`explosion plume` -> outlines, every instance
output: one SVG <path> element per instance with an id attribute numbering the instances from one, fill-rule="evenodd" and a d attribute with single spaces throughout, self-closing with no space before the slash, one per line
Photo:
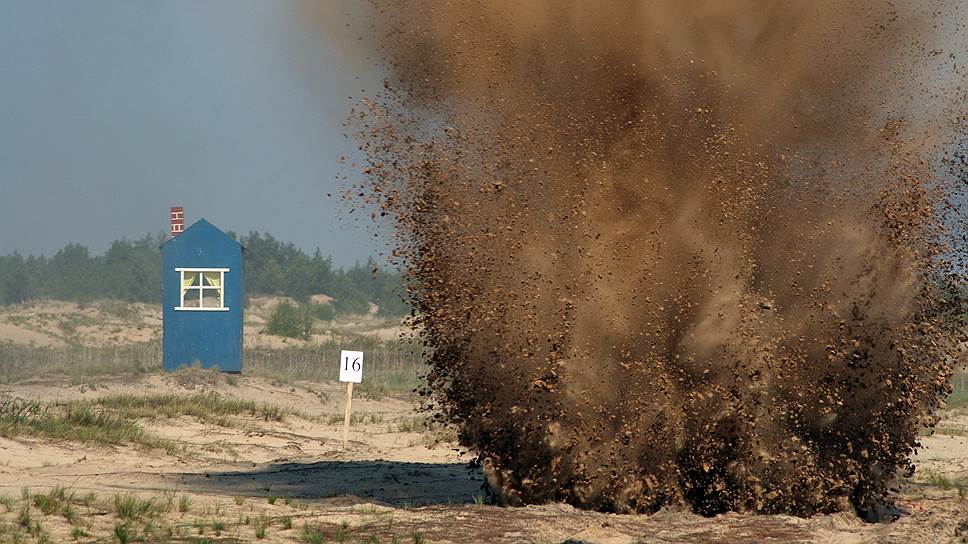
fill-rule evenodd
<path id="1" fill-rule="evenodd" d="M 648 2 L 402 1 L 373 4 L 370 35 L 390 73 L 384 91 L 355 110 L 352 121 L 367 163 L 351 195 L 394 223 L 399 234 L 394 254 L 411 279 L 409 291 L 424 342 L 432 349 L 429 387 L 445 417 L 459 426 L 461 443 L 478 452 L 495 497 L 507 504 L 560 501 L 611 512 L 647 512 L 682 504 L 706 516 L 729 510 L 804 515 L 849 509 L 874 516 L 882 509 L 896 475 L 912 470 L 909 458 L 945 394 L 957 343 L 964 338 L 956 313 L 964 270 L 949 242 L 964 220 L 950 199 L 964 179 L 942 161 L 964 127 L 962 73 L 944 48 L 955 29 L 944 25 L 957 5 L 931 0 L 904 8 L 886 0 L 836 0 L 762 3 L 756 0 L 656 0 Z"/>

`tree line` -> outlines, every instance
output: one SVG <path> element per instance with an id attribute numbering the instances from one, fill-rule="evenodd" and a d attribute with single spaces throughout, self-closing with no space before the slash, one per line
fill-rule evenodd
<path id="1" fill-rule="evenodd" d="M 114 241 L 103 255 L 93 255 L 85 245 L 70 243 L 51 256 L 26 256 L 16 253 L 0 256 L 0 306 L 45 299 L 83 302 L 103 298 L 159 304 L 162 299 L 161 245 L 167 237 L 160 234 L 133 240 L 125 239 Z M 402 298 L 403 279 L 398 273 L 379 270 L 372 259 L 347 269 L 334 267 L 330 257 L 324 257 L 318 248 L 312 255 L 292 244 L 280 241 L 267 233 L 252 232 L 240 237 L 231 232 L 227 233 L 245 247 L 246 296 L 283 295 L 305 303 L 314 294 L 324 294 L 333 298 L 332 307 L 336 314 L 365 313 L 370 303 L 377 304 L 382 315 L 399 316 L 411 311 Z"/>

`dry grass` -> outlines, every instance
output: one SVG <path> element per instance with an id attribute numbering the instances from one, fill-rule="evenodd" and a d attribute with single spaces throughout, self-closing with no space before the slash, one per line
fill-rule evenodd
<path id="1" fill-rule="evenodd" d="M 159 449 L 171 453 L 181 452 L 182 446 L 177 442 L 157 437 L 145 431 L 134 421 L 122 415 L 103 409 L 98 409 L 93 403 L 77 402 L 42 404 L 36 401 L 28 401 L 5 397 L 0 399 L 0 436 L 13 437 L 22 435 L 107 445 L 134 445 L 150 449 Z"/>
<path id="2" fill-rule="evenodd" d="M 93 542 L 115 543 L 220 542 L 255 542 L 270 538 L 274 541 L 321 543 L 343 542 L 386 543 L 423 542 L 422 536 L 411 524 L 395 522 L 393 513 L 378 512 L 371 507 L 362 507 L 352 512 L 358 516 L 353 524 L 328 517 L 328 512 L 310 507 L 290 505 L 294 509 L 279 516 L 279 507 L 268 510 L 261 503 L 254 501 L 237 501 L 233 504 L 216 503 L 199 510 L 197 516 L 188 517 L 178 506 L 174 493 L 152 494 L 121 494 L 103 497 L 89 494 L 81 498 L 68 488 L 56 487 L 45 491 L 24 489 L 20 497 L 4 497 L 0 511 L 0 544 L 14 543 Z M 301 527 L 296 527 L 294 518 L 301 520 Z"/>
<path id="3" fill-rule="evenodd" d="M 174 418 L 184 416 L 193 417 L 203 422 L 226 426 L 234 425 L 228 416 L 247 416 L 269 421 L 280 421 L 291 412 L 277 406 L 232 398 L 212 393 L 188 395 L 112 395 L 91 400 L 44 404 L 10 397 L 0 397 L 0 436 L 12 437 L 23 435 L 110 445 L 132 444 L 152 449 L 161 449 L 174 454 L 183 450 L 177 442 L 156 437 L 144 430 L 136 420 L 143 419 Z"/>
<path id="4" fill-rule="evenodd" d="M 424 370 L 424 351 L 418 344 L 400 340 L 384 341 L 370 336 L 361 336 L 341 341 L 331 341 L 313 346 L 278 349 L 258 348 L 246 350 L 243 367 L 246 374 L 259 376 L 285 383 L 301 381 L 318 383 L 337 380 L 340 350 L 350 348 L 365 352 L 364 381 L 356 389 L 358 394 L 375 398 L 389 394 L 408 393 L 422 384 L 421 374 Z"/>
<path id="5" fill-rule="evenodd" d="M 955 489 L 958 493 L 959 497 L 965 497 L 968 492 L 968 482 L 960 478 L 954 478 L 933 470 L 927 469 L 918 472 L 922 478 L 919 483 L 923 485 L 940 488 L 944 490 L 950 490 Z"/>
<path id="6" fill-rule="evenodd" d="M 946 400 L 946 408 L 961 410 L 968 408 L 968 373 L 962 372 L 952 377 L 951 382 L 953 389 L 952 393 Z"/>
<path id="7" fill-rule="evenodd" d="M 388 395 L 409 394 L 423 383 L 421 376 L 424 371 L 424 351 L 418 344 L 400 340 L 383 341 L 368 335 L 303 347 L 271 348 L 247 348 L 244 353 L 243 371 L 245 375 L 262 377 L 281 383 L 311 382 L 320 383 L 338 380 L 339 351 L 349 347 L 364 351 L 366 355 L 364 382 L 357 387 L 357 395 L 375 399 Z M 0 383 L 17 383 L 44 377 L 68 377 L 73 384 L 84 384 L 96 388 L 99 379 L 129 374 L 162 373 L 162 354 L 160 341 L 136 344 L 102 347 L 70 345 L 63 347 L 37 347 L 0 342 Z M 195 382 L 202 380 L 238 383 L 235 376 L 189 368 L 174 373 L 176 378 Z"/>
<path id="8" fill-rule="evenodd" d="M 274 405 L 257 403 L 250 400 L 242 400 L 210 392 L 190 395 L 179 395 L 169 394 L 140 396 L 132 395 L 113 395 L 99 398 L 89 402 L 115 412 L 122 417 L 130 419 L 149 419 L 172 418 L 184 416 L 193 417 L 203 422 L 226 426 L 225 416 L 236 415 L 246 415 L 267 421 L 281 421 L 292 412 Z"/>

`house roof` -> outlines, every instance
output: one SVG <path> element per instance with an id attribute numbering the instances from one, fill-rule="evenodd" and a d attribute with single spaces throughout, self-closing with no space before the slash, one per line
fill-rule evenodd
<path id="1" fill-rule="evenodd" d="M 200 230 L 208 230 L 219 234 L 227 240 L 240 246 L 244 250 L 245 246 L 240 243 L 226 234 L 220 229 L 203 218 L 198 220 L 186 229 L 177 237 L 172 237 L 161 244 L 160 248 L 163 248 L 172 241 L 179 237 L 183 237 L 190 232 Z"/>

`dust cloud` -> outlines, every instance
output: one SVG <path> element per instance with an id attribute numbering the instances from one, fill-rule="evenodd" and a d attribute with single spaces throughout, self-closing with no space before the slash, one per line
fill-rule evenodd
<path id="1" fill-rule="evenodd" d="M 394 258 L 407 272 L 421 338 L 432 350 L 428 392 L 459 430 L 461 443 L 479 454 L 495 498 L 506 505 L 558 501 L 609 512 L 652 512 L 664 507 L 686 507 L 705 516 L 727 511 L 807 515 L 852 509 L 872 519 L 884 514 L 895 478 L 913 470 L 910 458 L 944 396 L 963 325 L 957 318 L 964 281 L 957 228 L 964 227 L 964 211 L 952 198 L 966 183 L 953 151 L 965 127 L 963 59 L 964 10 L 957 2 L 690 0 L 589 2 L 397 1 L 372 3 L 364 32 L 387 75 L 384 89 L 357 106 L 348 126 L 365 157 L 347 195 L 373 215 L 396 226 Z"/>

